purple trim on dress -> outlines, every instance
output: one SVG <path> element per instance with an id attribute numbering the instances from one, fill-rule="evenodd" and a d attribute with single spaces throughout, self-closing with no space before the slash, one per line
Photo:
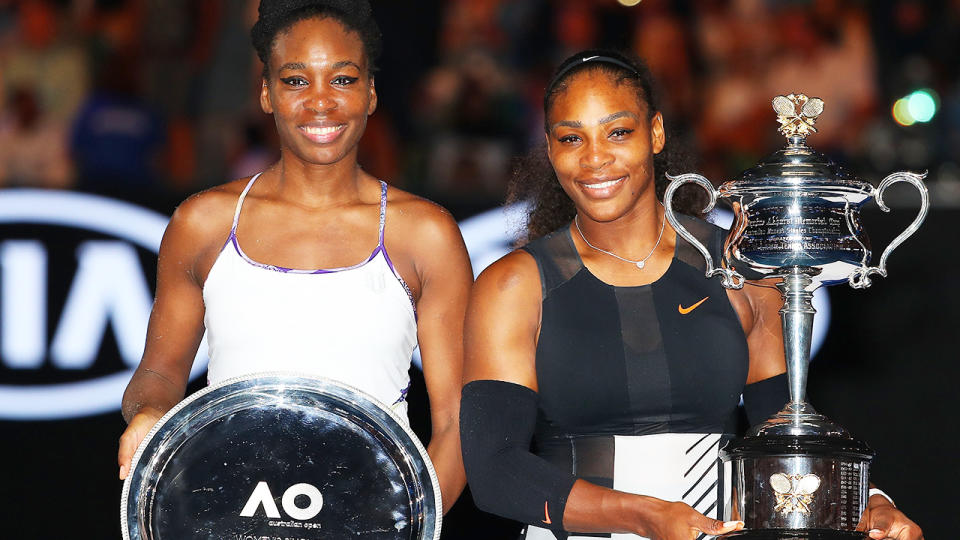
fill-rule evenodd
<path id="1" fill-rule="evenodd" d="M 231 232 L 230 239 L 235 249 L 242 259 L 254 266 L 263 269 L 282 273 L 297 274 L 327 274 L 340 272 L 359 268 L 367 264 L 374 259 L 382 247 L 378 245 L 367 259 L 359 263 L 350 266 L 330 269 L 296 269 L 262 263 L 252 259 L 244 252 L 240 246 L 235 232 Z"/>
<path id="2" fill-rule="evenodd" d="M 408 385 L 403 389 L 401 391 L 400 397 L 394 402 L 390 406 L 405 402 L 409 391 L 412 384 L 411 382 L 408 382 Z"/>
<path id="3" fill-rule="evenodd" d="M 239 218 L 243 202 L 246 196 L 252 187 L 254 183 L 262 173 L 258 173 L 253 176 L 239 196 L 231 229 L 231 234 L 234 234 L 238 225 Z"/>
<path id="4" fill-rule="evenodd" d="M 359 263 L 349 266 L 330 269 L 296 269 L 262 263 L 254 260 L 247 255 L 240 246 L 236 233 L 243 201 L 255 182 L 262 173 L 259 173 L 252 177 L 239 197 L 231 230 L 230 235 L 224 245 L 224 249 L 227 243 L 232 243 L 235 249 L 242 259 L 253 266 L 267 270 L 292 274 L 326 274 L 355 269 L 363 266 L 373 260 L 382 247 L 383 229 L 386 195 L 386 184 L 381 181 L 381 199 L 379 241 L 378 245 L 367 259 Z"/>
<path id="5" fill-rule="evenodd" d="M 221 251 L 226 248 L 227 243 L 232 243 L 239 256 L 250 265 L 266 270 L 289 274 L 306 274 L 310 275 L 335 273 L 359 268 L 369 263 L 381 252 L 391 272 L 401 285 L 406 293 L 411 305 L 416 322 L 418 318 L 416 305 L 412 291 L 395 268 L 384 244 L 388 185 L 381 180 L 381 190 L 379 220 L 378 232 L 379 238 L 377 246 L 366 260 L 350 266 L 330 269 L 296 269 L 262 263 L 254 260 L 247 255 L 240 246 L 236 233 L 243 201 L 256 180 L 263 173 L 257 173 L 248 183 L 238 199 L 237 206 L 230 234 Z"/>
<path id="6" fill-rule="evenodd" d="M 381 185 L 380 211 L 379 218 L 378 234 L 379 234 L 378 244 L 383 247 L 384 241 L 385 224 L 387 200 L 387 185 L 384 181 L 380 181 Z"/>
<path id="7" fill-rule="evenodd" d="M 415 321 L 418 321 L 418 315 L 417 308 L 414 297 L 411 290 L 403 278 L 395 268 L 388 253 L 384 242 L 385 230 L 385 224 L 387 201 L 387 184 L 381 180 L 381 201 L 380 214 L 379 237 L 379 245 L 383 252 L 384 258 L 390 270 L 402 286 L 407 295 L 414 313 Z"/>
<path id="8" fill-rule="evenodd" d="M 406 293 L 411 305 L 415 317 L 415 321 L 418 321 L 418 314 L 416 304 L 411 290 L 403 278 L 395 268 L 390 258 L 385 246 L 383 246 L 382 249 L 385 261 L 391 271 L 403 288 Z"/>
<path id="9" fill-rule="evenodd" d="M 230 231 L 230 233 L 221 248 L 220 253 L 232 242 L 236 243 L 236 231 L 243 202 L 247 194 L 250 190 L 255 182 L 263 172 L 261 172 L 253 176 L 242 191 L 238 199 Z"/>

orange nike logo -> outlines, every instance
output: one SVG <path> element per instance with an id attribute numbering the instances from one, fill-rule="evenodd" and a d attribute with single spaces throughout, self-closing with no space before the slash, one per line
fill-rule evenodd
<path id="1" fill-rule="evenodd" d="M 678 304 L 678 310 L 680 314 L 685 315 L 691 312 L 702 304 L 709 299 L 709 295 L 688 308 L 683 308 L 682 304 Z"/>
<path id="2" fill-rule="evenodd" d="M 547 519 L 542 520 L 543 523 L 548 524 L 548 525 L 553 523 L 552 522 L 549 515 L 548 508 L 548 504 L 546 500 L 544 504 L 544 508 L 545 518 Z"/>

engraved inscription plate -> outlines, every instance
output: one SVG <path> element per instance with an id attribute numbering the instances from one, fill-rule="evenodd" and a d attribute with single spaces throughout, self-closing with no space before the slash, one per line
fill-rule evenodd
<path id="1" fill-rule="evenodd" d="M 813 204 L 801 204 L 795 201 L 760 205 L 752 210 L 741 237 L 735 241 L 741 259 L 749 260 L 757 264 L 776 267 L 793 266 L 821 266 L 837 263 L 858 267 L 870 254 L 867 240 L 861 229 L 858 214 L 841 205 Z"/>
<path id="2" fill-rule="evenodd" d="M 869 484 L 868 468 L 864 464 L 857 462 L 841 462 L 839 466 L 839 479 L 841 488 L 838 500 L 840 510 L 839 515 L 840 527 L 844 529 L 853 529 L 859 524 L 860 512 L 853 512 L 852 509 L 859 509 L 865 506 L 865 499 L 862 492 Z"/>

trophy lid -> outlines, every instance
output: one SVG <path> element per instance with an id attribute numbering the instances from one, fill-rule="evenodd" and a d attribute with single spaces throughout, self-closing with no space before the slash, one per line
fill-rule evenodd
<path id="1" fill-rule="evenodd" d="M 774 97 L 772 104 L 781 125 L 778 131 L 787 137 L 786 146 L 763 159 L 756 165 L 741 173 L 737 179 L 725 183 L 720 187 L 721 193 L 741 193 L 776 190 L 802 189 L 809 192 L 823 191 L 850 196 L 857 202 L 870 196 L 873 190 L 869 183 L 858 179 L 827 157 L 806 145 L 806 135 L 816 131 L 814 124 L 823 110 L 824 102 L 818 98 L 809 98 L 802 93 Z"/>

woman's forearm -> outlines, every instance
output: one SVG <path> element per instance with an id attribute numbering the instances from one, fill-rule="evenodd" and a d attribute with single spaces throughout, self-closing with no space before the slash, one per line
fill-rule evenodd
<path id="1" fill-rule="evenodd" d="M 564 530 L 583 532 L 636 533 L 643 507 L 645 497 L 640 497 L 606 488 L 578 479 L 575 483 L 568 496 L 563 519 Z"/>
<path id="2" fill-rule="evenodd" d="M 427 450 L 436 471 L 440 485 L 444 514 L 450 509 L 459 497 L 463 490 L 466 482 L 461 452 L 459 432 L 455 423 L 433 433 Z"/>
<path id="3" fill-rule="evenodd" d="M 161 416 L 183 399 L 185 388 L 163 375 L 153 370 L 141 366 L 134 374 L 124 393 L 122 401 L 122 414 L 126 422 L 130 422 L 137 413 L 148 410 Z"/>

